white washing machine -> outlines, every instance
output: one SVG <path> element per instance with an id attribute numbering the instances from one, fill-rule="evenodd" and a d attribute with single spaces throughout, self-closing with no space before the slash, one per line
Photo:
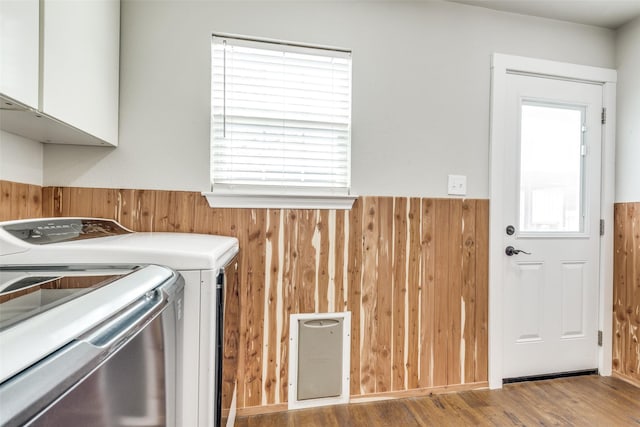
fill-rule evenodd
<path id="1" fill-rule="evenodd" d="M 46 218 L 0 222 L 0 265 L 47 265 L 88 264 L 100 265 L 137 264 L 156 264 L 165 265 L 179 272 L 185 280 L 184 303 L 184 340 L 181 365 L 181 378 L 178 382 L 177 420 L 180 427 L 221 426 L 221 348 L 217 352 L 216 347 L 221 345 L 222 318 L 221 297 L 223 293 L 225 267 L 232 264 L 239 250 L 237 238 L 187 233 L 141 232 L 132 232 L 113 220 L 86 218 Z M 236 410 L 233 406 L 225 411 L 226 425 L 233 425 Z"/>

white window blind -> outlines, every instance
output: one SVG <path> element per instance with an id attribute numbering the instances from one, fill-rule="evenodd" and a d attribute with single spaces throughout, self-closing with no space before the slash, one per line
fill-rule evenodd
<path id="1" fill-rule="evenodd" d="M 350 184 L 351 60 L 350 52 L 215 36 L 212 45 L 212 117 L 211 172 L 213 187 L 236 188 L 264 186 L 293 187 L 347 194 Z"/>

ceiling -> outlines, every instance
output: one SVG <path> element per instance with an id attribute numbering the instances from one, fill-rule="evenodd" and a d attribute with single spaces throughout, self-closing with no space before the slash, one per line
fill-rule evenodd
<path id="1" fill-rule="evenodd" d="M 567 21 L 584 24 L 616 29 L 640 15 L 640 0 L 447 0 L 449 1 L 503 11 Z"/>

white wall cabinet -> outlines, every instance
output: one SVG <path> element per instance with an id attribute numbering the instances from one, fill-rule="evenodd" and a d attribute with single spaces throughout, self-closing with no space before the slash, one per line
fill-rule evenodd
<path id="1" fill-rule="evenodd" d="M 2 76 L 12 77 L 15 72 L 21 76 L 0 87 L 1 100 L 0 121 L 3 130 L 43 142 L 51 143 L 116 146 L 118 141 L 119 57 L 120 0 L 27 0 L 29 8 L 22 4 L 24 0 L 0 0 L 0 21 L 2 25 Z M 21 51 L 21 55 L 5 53 L 5 40 L 9 41 L 8 47 Z M 31 30 L 22 29 L 16 33 L 9 28 L 17 23 Z M 5 33 L 10 33 L 6 40 Z"/>
<path id="2" fill-rule="evenodd" d="M 34 108 L 38 107 L 39 52 L 39 0 L 0 0 L 0 93 L 5 94 L 25 105 Z"/>
<path id="3" fill-rule="evenodd" d="M 44 5 L 42 99 L 41 108 L 43 112 L 106 141 L 117 141 L 119 62 L 119 0 L 45 0 Z"/>

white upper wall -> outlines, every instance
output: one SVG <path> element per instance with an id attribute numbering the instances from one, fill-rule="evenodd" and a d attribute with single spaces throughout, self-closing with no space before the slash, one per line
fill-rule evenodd
<path id="1" fill-rule="evenodd" d="M 616 65 L 618 72 L 617 97 L 617 125 L 616 148 L 616 202 L 640 202 L 640 47 L 640 17 L 630 23 L 618 30 L 617 39 Z"/>
<path id="2" fill-rule="evenodd" d="M 43 185 L 43 148 L 40 142 L 30 140 L 4 131 L 0 131 L 0 180 L 4 180 L 36 185 Z"/>
<path id="3" fill-rule="evenodd" d="M 209 190 L 210 41 L 212 32 L 235 34 L 348 48 L 353 50 L 352 193 L 361 195 L 446 196 L 447 174 L 468 175 L 468 197 L 488 198 L 490 54 L 496 52 L 605 67 L 615 66 L 614 33 L 610 30 L 432 0 L 407 2 L 391 1 L 342 2 L 310 1 L 145 1 L 123 0 L 121 32 L 120 146 L 116 149 L 64 146 L 45 146 L 45 185 L 191 190 Z"/>

